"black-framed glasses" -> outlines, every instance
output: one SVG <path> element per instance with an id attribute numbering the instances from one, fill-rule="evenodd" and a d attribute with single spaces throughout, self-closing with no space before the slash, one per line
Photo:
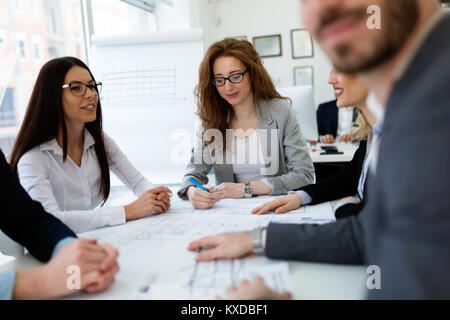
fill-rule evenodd
<path id="1" fill-rule="evenodd" d="M 86 84 L 77 81 L 73 81 L 68 84 L 61 85 L 63 89 L 70 89 L 71 93 L 75 96 L 79 97 L 84 96 L 88 88 L 92 91 L 96 92 L 97 94 L 101 94 L 102 84 L 101 82 Z"/>
<path id="2" fill-rule="evenodd" d="M 236 84 L 241 83 L 244 79 L 245 73 L 249 72 L 246 69 L 245 71 L 240 73 L 236 73 L 226 78 L 224 77 L 217 77 L 212 79 L 211 81 L 214 86 L 219 87 L 224 86 L 227 80 L 234 84 Z"/>

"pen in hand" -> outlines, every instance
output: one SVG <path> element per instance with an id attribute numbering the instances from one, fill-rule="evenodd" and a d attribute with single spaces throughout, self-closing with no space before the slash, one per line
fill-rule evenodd
<path id="1" fill-rule="evenodd" d="M 209 193 L 213 193 L 211 191 L 207 189 L 197 181 L 193 178 L 191 178 L 193 177 L 189 178 L 189 181 L 195 185 L 197 187 Z"/>

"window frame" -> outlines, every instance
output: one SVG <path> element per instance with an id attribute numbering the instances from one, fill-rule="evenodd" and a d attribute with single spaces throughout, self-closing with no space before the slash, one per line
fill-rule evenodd
<path id="1" fill-rule="evenodd" d="M 155 11 L 156 3 L 155 5 L 155 0 L 121 0 L 121 1 L 133 6 L 137 7 L 146 11 L 152 13 Z"/>

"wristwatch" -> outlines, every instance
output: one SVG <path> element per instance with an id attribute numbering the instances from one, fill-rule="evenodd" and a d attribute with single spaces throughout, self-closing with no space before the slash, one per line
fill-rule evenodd
<path id="1" fill-rule="evenodd" d="M 242 191 L 243 193 L 245 198 L 249 198 L 253 197 L 253 189 L 250 183 L 251 182 L 246 182 L 244 186 Z"/>
<path id="2" fill-rule="evenodd" d="M 251 238 L 252 248 L 255 253 L 263 253 L 265 248 L 265 241 L 267 230 L 267 228 L 261 227 L 260 227 L 251 231 Z"/>

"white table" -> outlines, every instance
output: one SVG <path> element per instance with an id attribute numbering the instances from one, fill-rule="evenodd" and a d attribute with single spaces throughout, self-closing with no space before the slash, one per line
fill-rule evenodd
<path id="1" fill-rule="evenodd" d="M 349 162 L 353 159 L 354 154 L 358 148 L 358 144 L 346 143 L 342 143 L 324 144 L 318 143 L 315 152 L 311 151 L 311 146 L 310 149 L 310 153 L 313 163 L 332 163 L 345 162 Z M 329 155 L 321 155 L 322 151 L 321 146 L 336 146 L 339 152 L 343 152 L 343 154 Z"/>
<path id="2" fill-rule="evenodd" d="M 363 299 L 365 296 L 365 285 L 367 277 L 365 266 L 354 266 L 299 262 L 289 262 L 290 275 L 291 279 L 293 298 L 301 300 L 306 299 Z M 36 259 L 29 255 L 22 255 L 16 259 L 0 267 L 0 272 L 8 270 L 29 268 L 40 264 Z M 112 199 L 109 201 L 110 205 L 116 205 L 120 203 L 127 203 L 135 197 L 128 191 L 121 188 L 111 190 Z M 117 293 L 115 296 L 125 300 L 130 296 L 132 287 L 122 284 L 114 284 L 110 289 Z M 103 298 L 100 294 L 98 298 Z M 90 297 L 95 299 L 95 295 Z"/>
<path id="3" fill-rule="evenodd" d="M 364 299 L 366 293 L 365 284 L 367 279 L 366 268 L 361 266 L 338 265 L 318 263 L 296 262 L 289 262 L 290 272 L 293 290 L 293 298 L 297 300 L 353 300 Z M 16 270 L 34 267 L 41 264 L 36 259 L 29 255 L 24 255 L 0 267 L 0 272 L 17 269 Z M 124 295 L 129 294 L 125 290 Z"/>

